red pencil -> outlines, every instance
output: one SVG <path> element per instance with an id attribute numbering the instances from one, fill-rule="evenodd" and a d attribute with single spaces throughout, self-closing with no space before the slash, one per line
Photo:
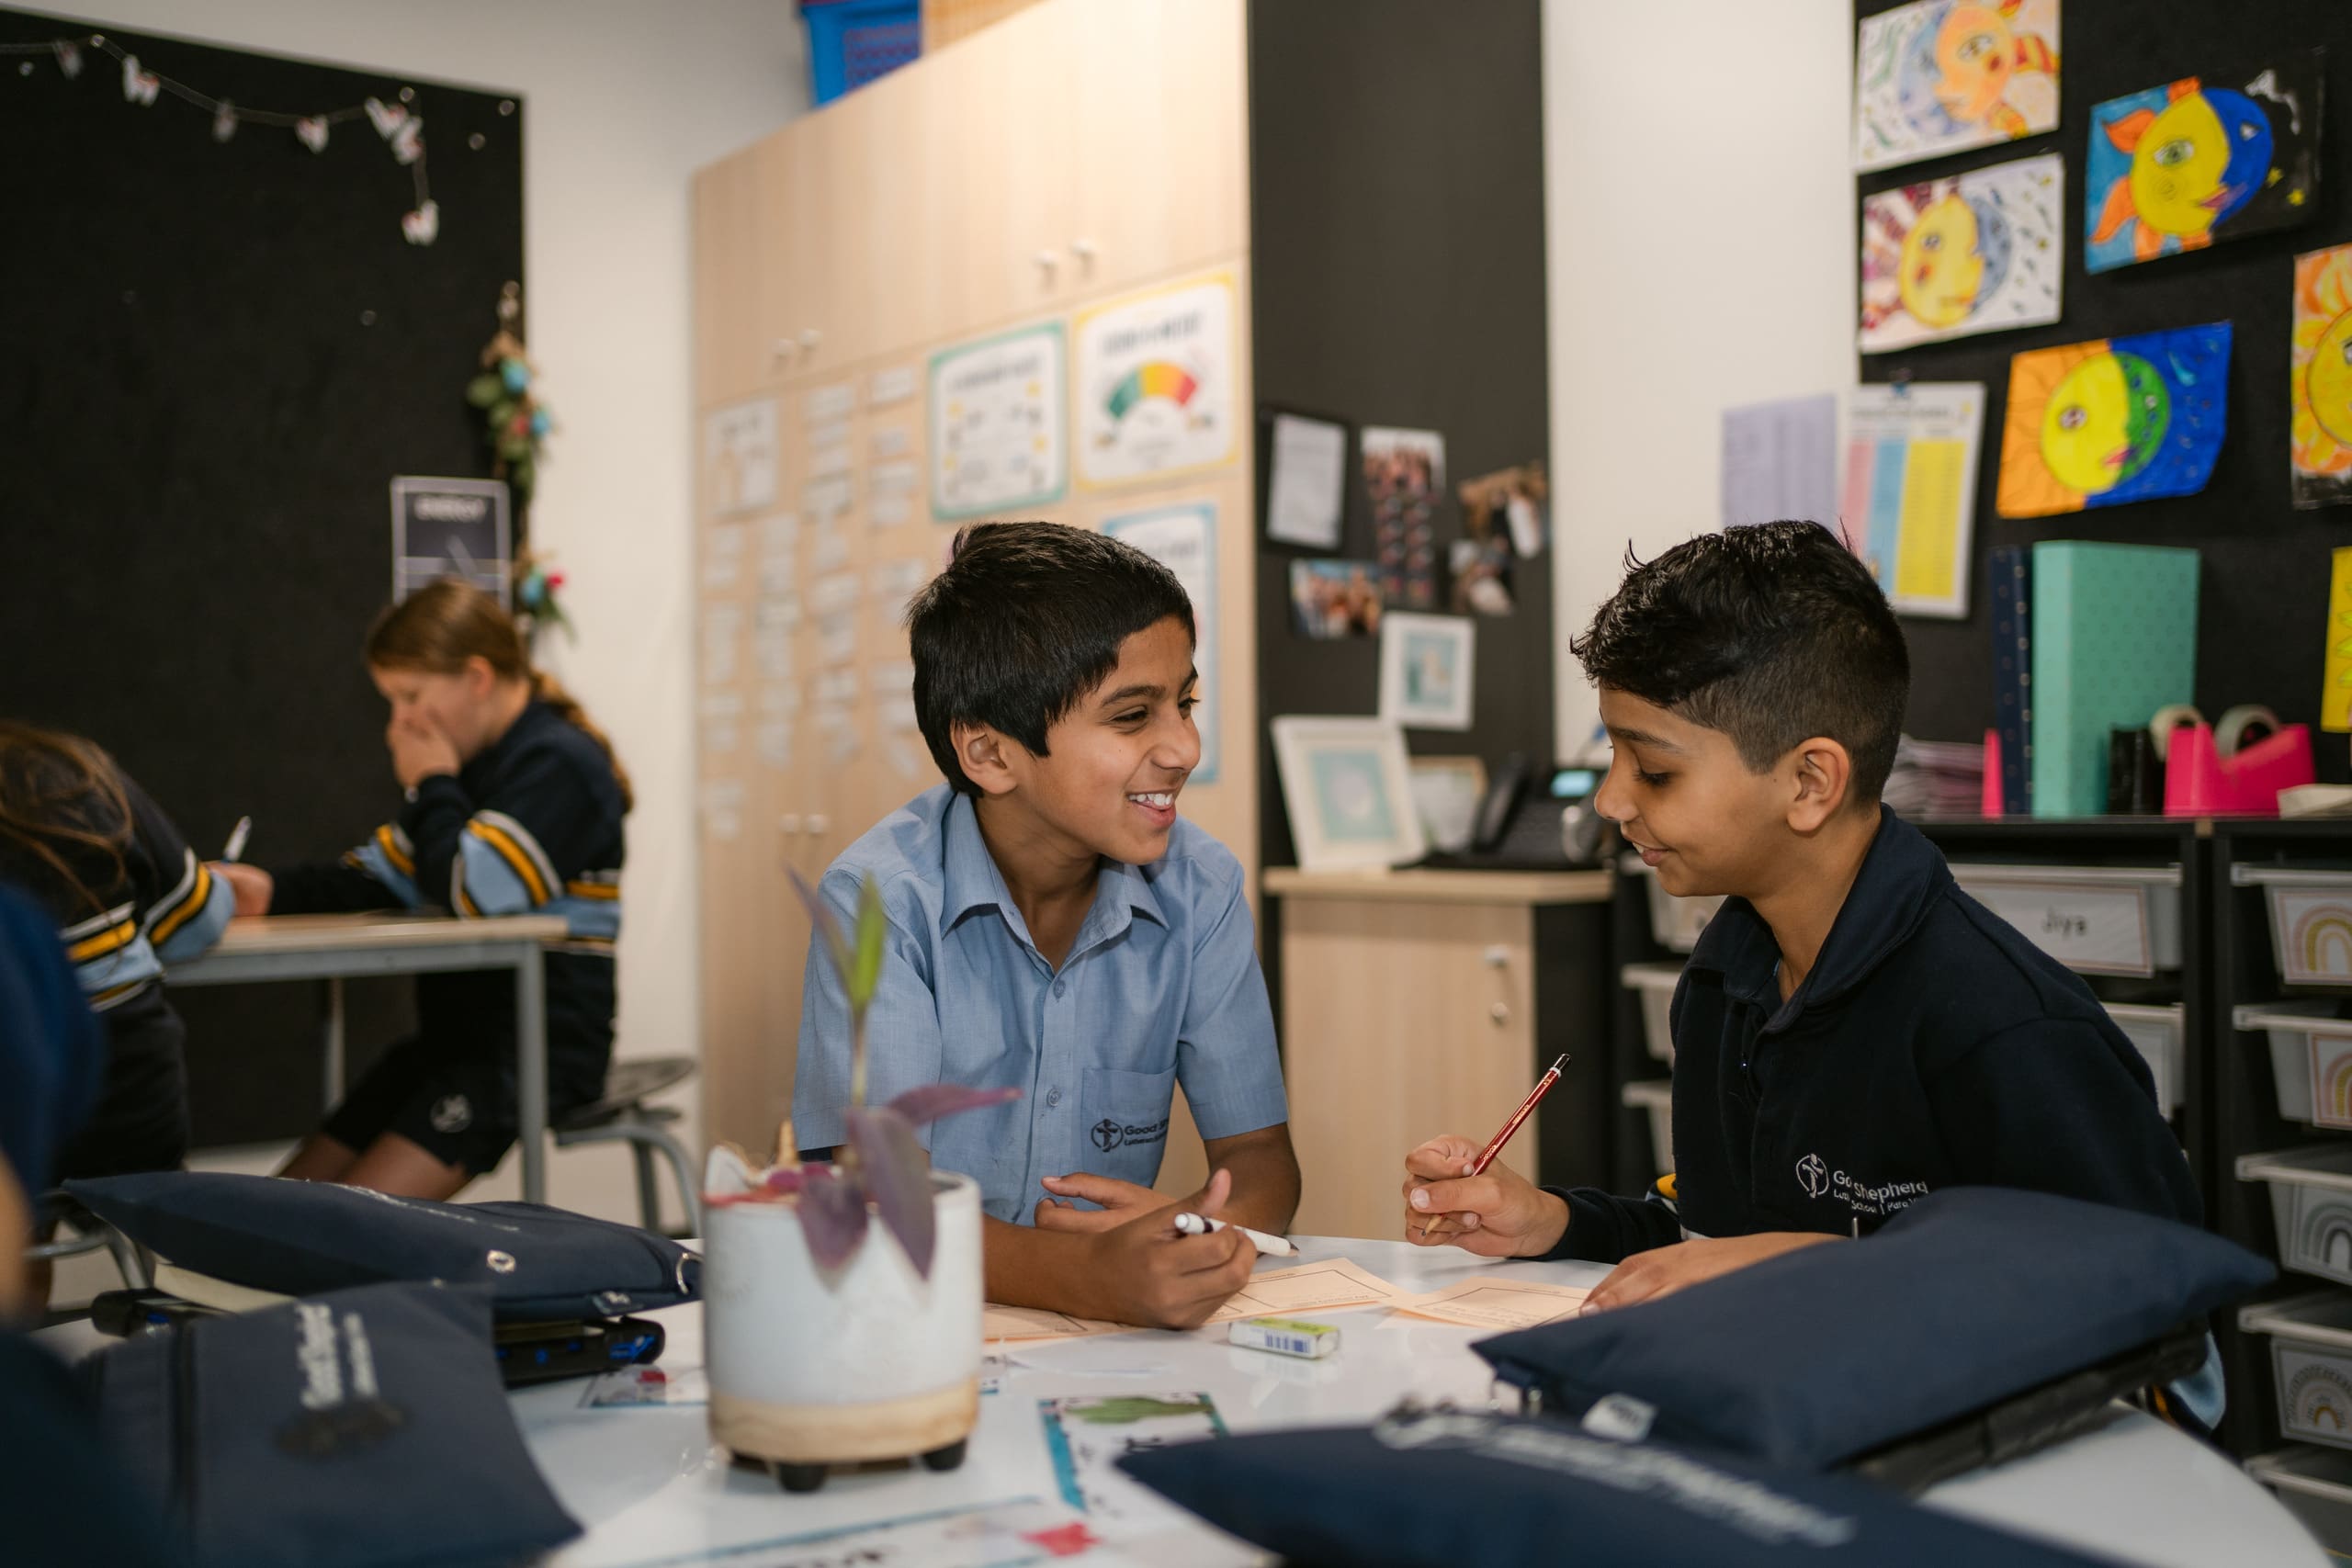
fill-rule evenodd
<path id="1" fill-rule="evenodd" d="M 1557 1079 L 1571 1056 L 1563 1053 L 1542 1077 L 1515 1111 L 1479 1153 L 1469 1174 L 1474 1177 L 1484 1173 Z M 1424 1228 L 1425 1236 L 1439 1234 L 1439 1226 L 1443 1221 L 1442 1215 L 1432 1218 Z"/>

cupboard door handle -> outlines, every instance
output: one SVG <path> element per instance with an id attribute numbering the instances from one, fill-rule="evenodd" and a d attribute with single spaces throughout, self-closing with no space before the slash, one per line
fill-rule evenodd
<path id="1" fill-rule="evenodd" d="M 1083 265 L 1091 265 L 1097 254 L 1097 248 L 1092 241 L 1081 237 L 1073 239 L 1069 243 L 1069 249 L 1072 254 Z"/>
<path id="2" fill-rule="evenodd" d="M 1508 1023 L 1511 1015 L 1510 1008 L 1506 1002 L 1497 1001 L 1490 1005 L 1489 1015 L 1493 1022 L 1498 1026 Z"/>
<path id="3" fill-rule="evenodd" d="M 1482 962 L 1490 968 L 1500 969 L 1507 967 L 1510 956 L 1510 948 L 1501 944 L 1492 944 L 1483 950 Z"/>
<path id="4" fill-rule="evenodd" d="M 772 359 L 777 363 L 788 363 L 796 351 L 792 339 L 780 337 L 775 339 L 772 346 Z"/>
<path id="5" fill-rule="evenodd" d="M 830 818 L 823 814 L 808 814 L 805 819 L 805 829 L 808 835 L 821 837 L 830 831 Z"/>
<path id="6" fill-rule="evenodd" d="M 812 350 L 821 342 L 822 334 L 819 330 L 813 327 L 802 329 L 798 335 L 798 344 L 803 350 Z"/>
<path id="7" fill-rule="evenodd" d="M 1057 268 L 1057 259 L 1052 249 L 1041 249 L 1035 254 L 1033 259 L 1046 282 L 1050 282 Z"/>

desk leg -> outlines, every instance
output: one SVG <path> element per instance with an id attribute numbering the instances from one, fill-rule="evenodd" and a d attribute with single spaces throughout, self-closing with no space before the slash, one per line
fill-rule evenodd
<path id="1" fill-rule="evenodd" d="M 330 1114 L 342 1103 L 345 1095 L 346 1052 L 344 980 L 341 976 L 330 976 L 325 982 L 326 1003 L 322 1020 L 324 1110 Z"/>
<path id="2" fill-rule="evenodd" d="M 545 1171 L 548 1101 L 546 1022 L 542 948 L 535 942 L 524 947 L 515 968 L 519 1121 L 524 1201 L 545 1203 Z"/>

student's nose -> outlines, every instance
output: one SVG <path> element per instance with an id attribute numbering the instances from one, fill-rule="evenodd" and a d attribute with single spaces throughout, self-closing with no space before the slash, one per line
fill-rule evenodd
<path id="1" fill-rule="evenodd" d="M 1161 737 L 1152 754 L 1153 762 L 1172 772 L 1189 773 L 1198 765 L 1203 749 L 1197 726 L 1192 716 L 1180 712 L 1169 725 L 1162 727 Z"/>
<path id="2" fill-rule="evenodd" d="M 1595 811 L 1605 819 L 1620 824 L 1629 820 L 1637 814 L 1630 797 L 1630 789 L 1625 777 L 1630 765 L 1623 756 L 1612 756 L 1610 766 L 1591 800 Z"/>

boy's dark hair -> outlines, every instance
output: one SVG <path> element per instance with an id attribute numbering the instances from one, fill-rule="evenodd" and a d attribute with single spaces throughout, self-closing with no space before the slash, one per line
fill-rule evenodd
<path id="1" fill-rule="evenodd" d="M 1781 521 L 1702 536 L 1676 546 L 1645 565 L 1627 552 L 1627 578 L 1570 647 L 1594 684 L 1622 691 L 1730 737 L 1747 767 L 1761 773 L 1804 739 L 1822 735 L 1844 744 L 1852 760 L 1851 801 L 1876 802 L 1893 766 L 1907 696 L 1909 664 L 1903 631 L 1871 572 L 1830 530 L 1812 522 Z"/>
<path id="2" fill-rule="evenodd" d="M 913 694 L 919 726 L 937 765 L 957 792 L 978 795 L 956 757 L 949 727 L 957 720 L 989 725 L 1039 756 L 1047 755 L 1046 731 L 1114 670 L 1124 640 L 1168 617 L 1180 619 L 1189 637 L 1198 637 L 1190 599 L 1173 572 L 1149 556 L 1097 532 L 1040 522 L 976 524 L 958 532 L 947 568 L 916 596 L 906 614 L 915 671 Z"/>

